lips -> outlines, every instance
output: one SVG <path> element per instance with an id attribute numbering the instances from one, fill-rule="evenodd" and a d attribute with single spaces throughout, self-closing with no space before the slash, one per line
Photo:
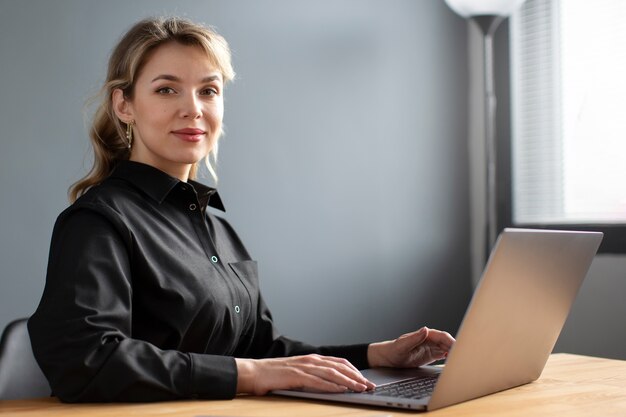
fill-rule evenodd
<path id="1" fill-rule="evenodd" d="M 203 130 L 195 128 L 186 128 L 173 131 L 172 132 L 174 135 L 183 140 L 189 142 L 197 142 L 201 141 L 206 134 L 207 133 Z"/>

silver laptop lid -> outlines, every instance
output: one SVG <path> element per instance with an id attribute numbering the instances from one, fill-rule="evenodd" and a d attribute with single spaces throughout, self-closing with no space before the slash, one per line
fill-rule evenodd
<path id="1" fill-rule="evenodd" d="M 435 409 L 527 383 L 539 377 L 562 329 L 573 302 L 602 239 L 602 233 L 519 229 L 505 229 L 498 239 L 457 335 L 457 341 L 451 352 L 427 408 Z"/>

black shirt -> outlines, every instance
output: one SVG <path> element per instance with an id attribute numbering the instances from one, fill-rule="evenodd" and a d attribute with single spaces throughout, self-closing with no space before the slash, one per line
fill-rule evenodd
<path id="1" fill-rule="evenodd" d="M 237 377 L 235 357 L 260 358 L 316 353 L 344 357 L 360 368 L 367 367 L 367 345 L 315 347 L 280 336 L 273 326 L 272 317 L 259 292 L 257 266 L 232 228 L 225 220 L 204 209 L 208 206 L 224 210 L 217 191 L 194 181 L 183 182 L 147 165 L 126 161 L 120 163 L 109 178 L 92 188 L 59 216 L 53 231 L 45 288 L 38 308 L 29 321 L 29 330 L 35 356 L 56 395 L 63 401 L 149 401 L 185 398 L 232 398 L 236 395 Z"/>

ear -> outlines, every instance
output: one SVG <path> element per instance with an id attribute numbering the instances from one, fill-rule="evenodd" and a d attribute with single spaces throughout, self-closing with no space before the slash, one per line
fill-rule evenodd
<path id="1" fill-rule="evenodd" d="M 112 107 L 117 117 L 124 123 L 128 123 L 134 120 L 134 115 L 130 101 L 125 97 L 123 92 L 120 88 L 113 90 L 112 97 Z"/>

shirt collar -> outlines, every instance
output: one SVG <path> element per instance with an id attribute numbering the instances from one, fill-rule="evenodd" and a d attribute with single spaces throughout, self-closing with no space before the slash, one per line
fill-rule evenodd
<path id="1" fill-rule="evenodd" d="M 178 179 L 173 177 L 158 169 L 149 165 L 133 161 L 124 160 L 119 162 L 111 174 L 111 178 L 119 178 L 129 182 L 139 188 L 150 197 L 155 200 L 160 204 L 167 196 L 178 184 L 183 182 Z M 187 183 L 192 186 L 196 191 L 199 202 L 203 208 L 209 206 L 222 211 L 225 211 L 223 203 L 216 189 L 207 186 L 195 181 L 191 180 Z"/>

